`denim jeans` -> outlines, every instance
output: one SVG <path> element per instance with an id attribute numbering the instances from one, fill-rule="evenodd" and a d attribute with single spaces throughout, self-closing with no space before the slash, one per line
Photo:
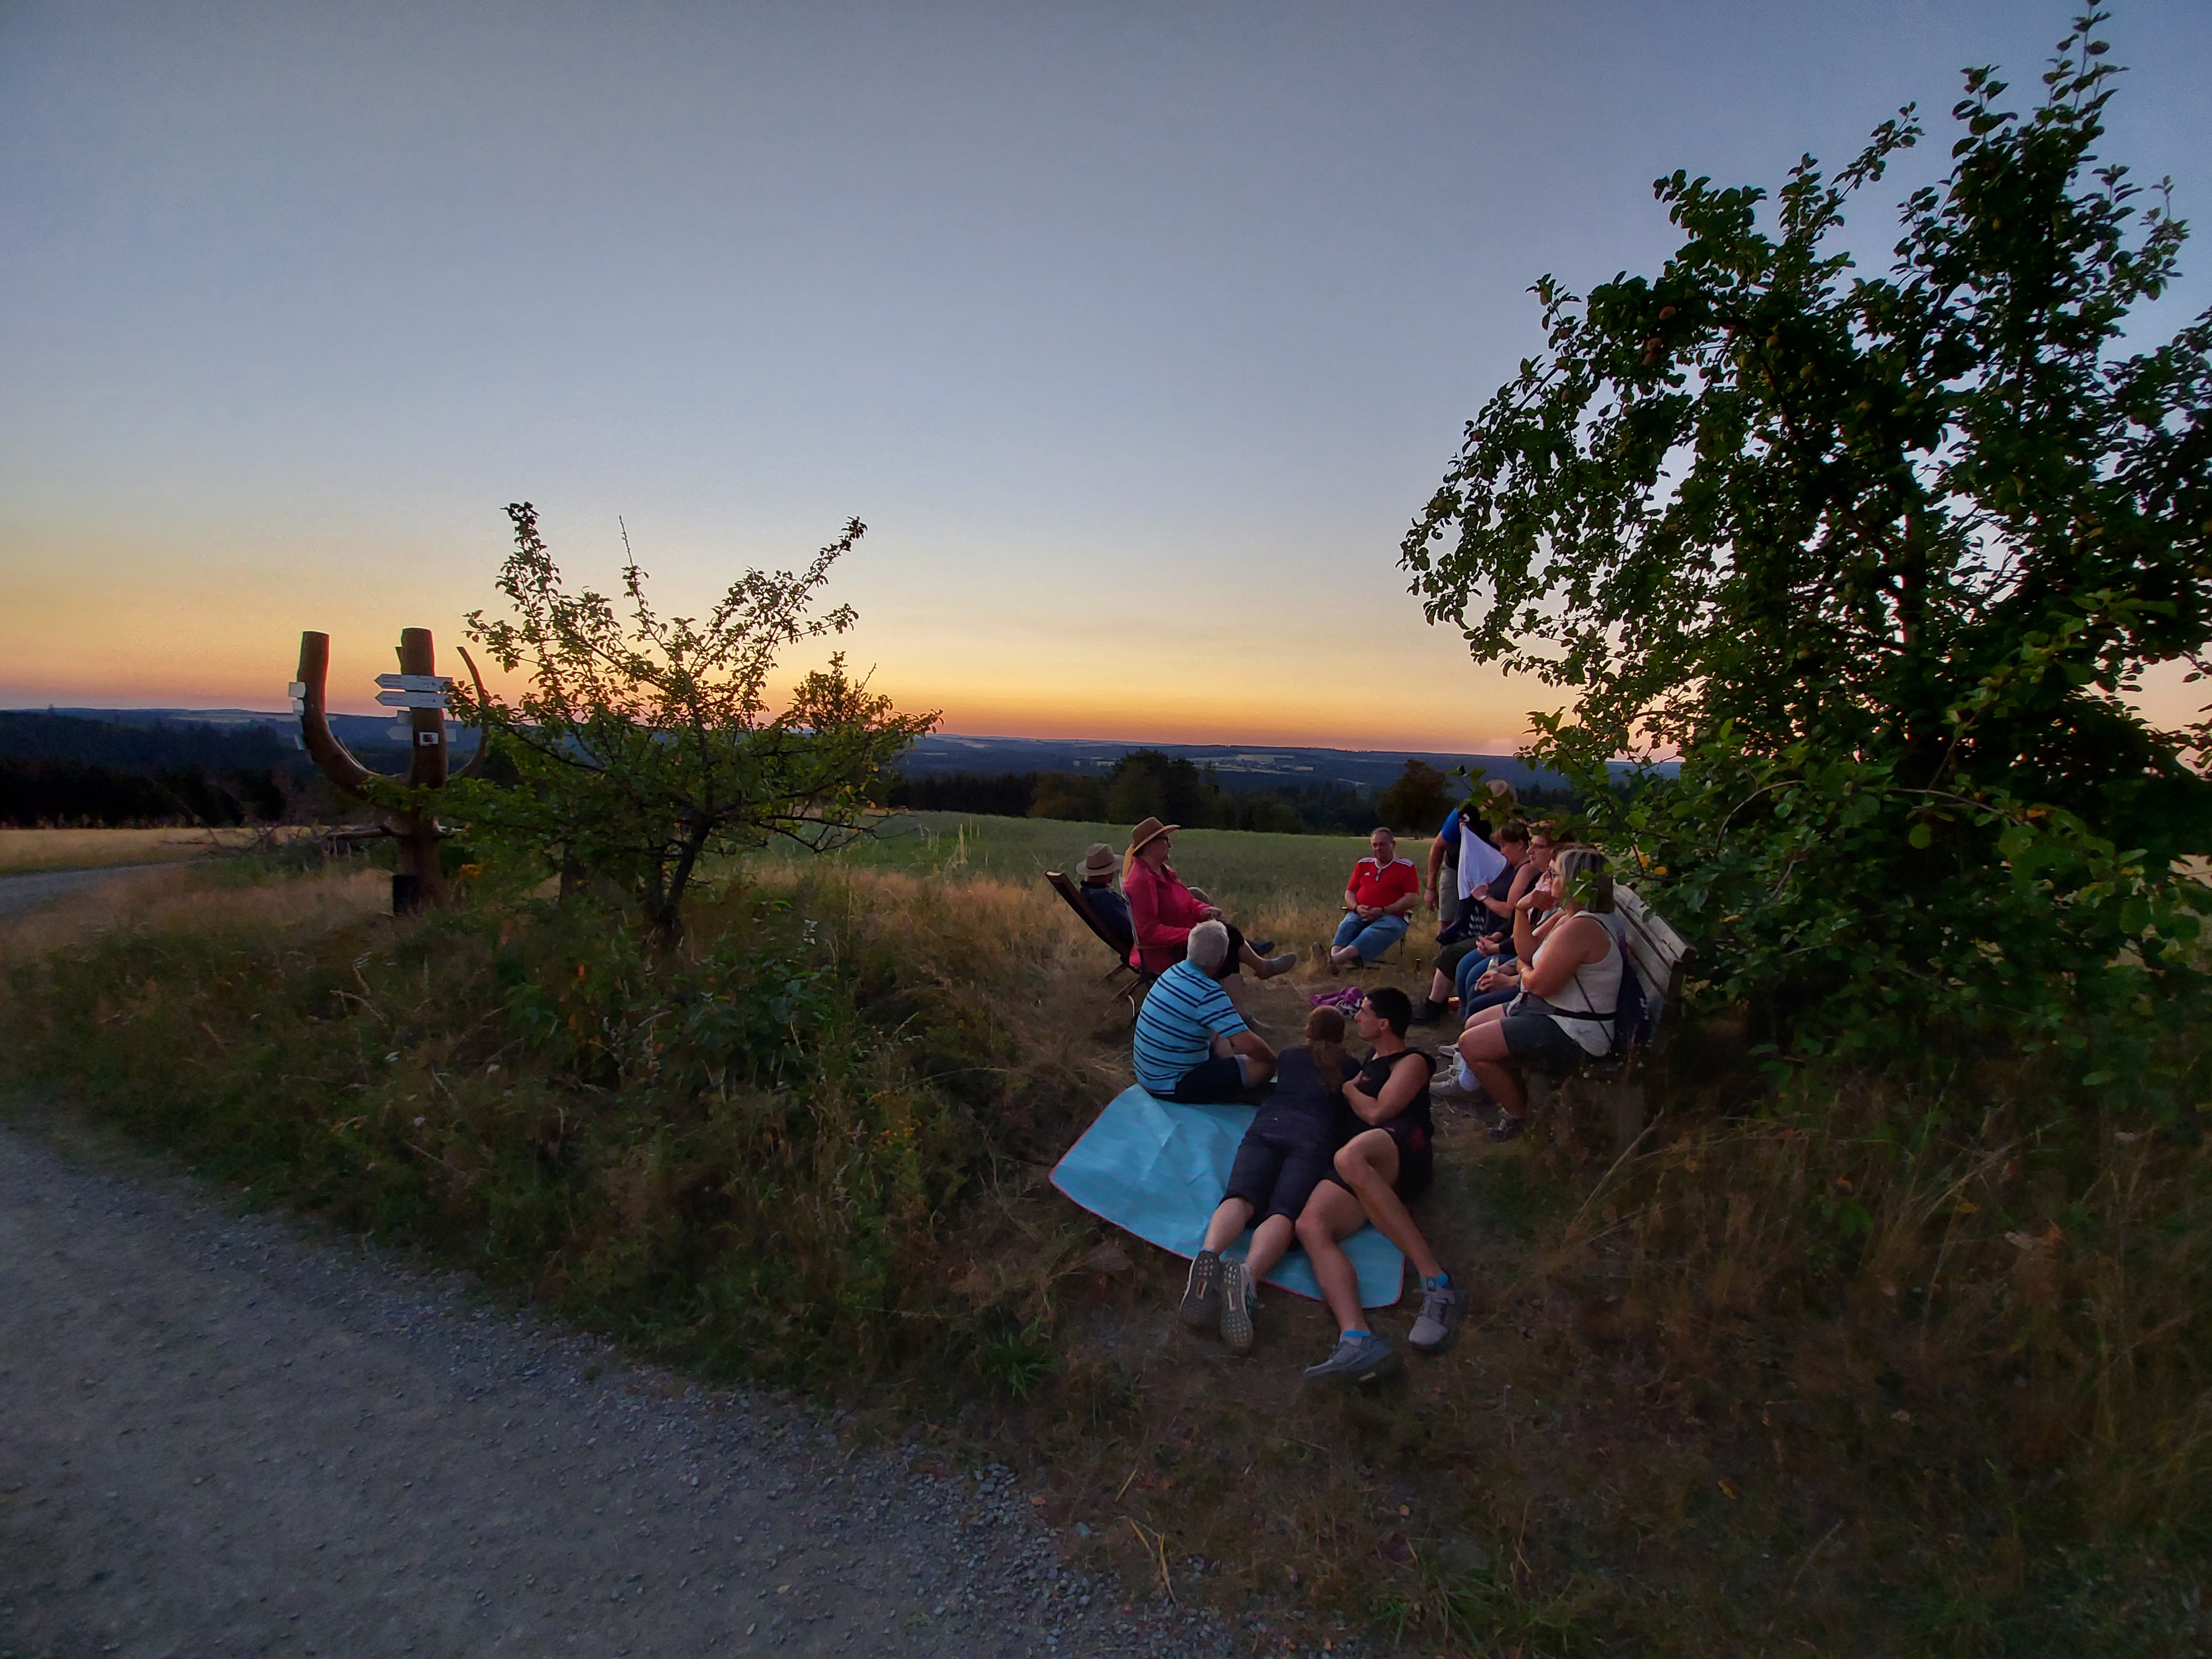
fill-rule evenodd
<path id="1" fill-rule="evenodd" d="M 1385 914 L 1370 921 L 1363 921 L 1356 911 L 1346 911 L 1333 940 L 1334 947 L 1355 946 L 1362 961 L 1372 962 L 1407 934 L 1409 924 L 1402 918 Z"/>
<path id="2" fill-rule="evenodd" d="M 1463 1008 L 1468 1000 L 1478 994 L 1475 987 L 1482 973 L 1503 963 L 1513 960 L 1510 955 L 1487 956 L 1474 952 L 1462 957 L 1456 965 L 1455 979 L 1456 991 L 1462 1000 Z"/>

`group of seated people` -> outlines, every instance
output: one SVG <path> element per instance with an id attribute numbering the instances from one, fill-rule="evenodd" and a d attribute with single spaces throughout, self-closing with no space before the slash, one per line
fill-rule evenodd
<path id="1" fill-rule="evenodd" d="M 1433 1167 L 1432 1057 L 1407 1043 L 1409 1028 L 1443 1018 L 1456 994 L 1464 1023 L 1455 1044 L 1439 1053 L 1456 1060 L 1462 1094 L 1495 1103 L 1494 1142 L 1519 1134 L 1526 1112 L 1525 1066 L 1559 1065 L 1610 1051 L 1623 965 L 1607 861 L 1594 847 L 1557 844 L 1548 827 L 1513 817 L 1510 790 L 1496 786 L 1454 811 L 1432 845 L 1425 878 L 1397 854 L 1395 835 L 1378 828 L 1347 884 L 1345 917 L 1333 942 L 1314 945 L 1315 960 L 1330 971 L 1376 958 L 1407 935 L 1414 904 L 1424 902 L 1443 918 L 1436 971 L 1418 1005 L 1392 986 L 1368 990 L 1352 1016 L 1370 1057 L 1358 1062 L 1346 1052 L 1343 1012 L 1316 1006 L 1306 1023 L 1306 1042 L 1278 1055 L 1237 1010 L 1222 984 L 1245 967 L 1263 979 L 1288 970 L 1296 958 L 1247 940 L 1203 895 L 1184 885 L 1165 860 L 1173 826 L 1146 819 L 1120 860 L 1102 843 L 1084 860 L 1084 896 L 1094 915 L 1118 919 L 1128 933 L 1128 961 L 1156 976 L 1136 1020 L 1133 1066 L 1141 1086 L 1161 1100 L 1194 1103 L 1242 1100 L 1269 1084 L 1188 1279 L 1181 1314 L 1194 1328 L 1215 1326 L 1233 1353 L 1251 1348 L 1255 1286 L 1295 1243 L 1304 1247 L 1340 1332 L 1335 1352 L 1304 1373 L 1310 1379 L 1365 1381 L 1396 1363 L 1390 1343 L 1369 1328 L 1343 1242 L 1370 1221 L 1401 1249 L 1421 1278 L 1422 1303 L 1408 1340 L 1419 1351 L 1442 1350 L 1459 1321 L 1462 1298 L 1406 1208 L 1428 1188 Z M 1250 1226 L 1255 1233 L 1243 1261 L 1222 1255 Z M 1115 863 L 1121 864 L 1124 894 L 1112 890 Z"/>

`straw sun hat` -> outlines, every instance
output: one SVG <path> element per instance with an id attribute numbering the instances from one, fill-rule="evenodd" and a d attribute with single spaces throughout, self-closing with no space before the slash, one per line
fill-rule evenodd
<path id="1" fill-rule="evenodd" d="M 1127 855 L 1133 857 L 1152 841 L 1180 830 L 1182 826 L 1175 824 L 1164 824 L 1157 817 L 1147 817 L 1133 828 Z"/>
<path id="2" fill-rule="evenodd" d="M 1109 843 L 1093 843 L 1077 868 L 1085 880 L 1095 880 L 1112 877 L 1121 867 L 1121 857 Z"/>

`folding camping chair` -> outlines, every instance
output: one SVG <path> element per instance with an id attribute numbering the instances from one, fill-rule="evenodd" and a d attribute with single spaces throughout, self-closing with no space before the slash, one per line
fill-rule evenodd
<path id="1" fill-rule="evenodd" d="M 1135 1023 L 1139 1001 L 1157 975 L 1129 963 L 1120 943 L 1107 929 L 1084 899 L 1079 886 L 1062 872 L 1047 871 L 1045 878 L 1096 937 L 1113 952 L 1116 964 L 1101 977 L 1103 981 L 1113 984 L 1117 994 L 1128 1005 L 1131 1024 Z M 1130 976 L 1127 983 L 1116 983 L 1120 975 L 1126 974 Z"/>

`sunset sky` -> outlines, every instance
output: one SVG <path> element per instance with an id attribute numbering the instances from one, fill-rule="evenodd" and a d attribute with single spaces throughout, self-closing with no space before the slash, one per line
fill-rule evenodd
<path id="1" fill-rule="evenodd" d="M 1541 343 L 1528 284 L 1548 270 L 1575 289 L 1660 262 L 1671 243 L 1650 183 L 1674 167 L 1772 186 L 1802 151 L 1839 165 L 1897 105 L 1918 100 L 1931 139 L 1860 212 L 1853 240 L 1886 258 L 1895 198 L 1942 170 L 1960 64 L 2000 63 L 2024 108 L 2074 4 L 2002 3 L 1010 5 L 9 3 L 0 25 L 0 704 L 281 708 L 302 627 L 334 635 L 333 704 L 366 709 L 402 625 L 430 626 L 448 653 L 507 548 L 506 502 L 533 500 L 556 556 L 579 577 L 612 583 L 622 519 L 667 609 L 703 608 L 738 569 L 799 564 L 854 514 L 871 526 L 833 588 L 863 619 L 848 649 L 880 689 L 963 732 L 1461 750 L 1507 747 L 1554 695 L 1473 668 L 1455 633 L 1428 628 L 1395 566 L 1397 545 L 1485 397 Z M 2212 5 L 2129 3 L 2103 32 L 2128 66 L 2106 152 L 2148 182 L 2172 173 L 2178 215 L 2212 226 Z M 2212 301 L 2209 250 L 2148 324 L 2163 331 Z M 2168 675 L 2150 698 L 2163 719 L 2197 702 Z"/>

